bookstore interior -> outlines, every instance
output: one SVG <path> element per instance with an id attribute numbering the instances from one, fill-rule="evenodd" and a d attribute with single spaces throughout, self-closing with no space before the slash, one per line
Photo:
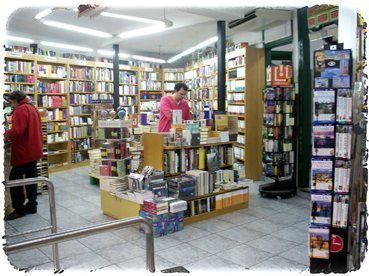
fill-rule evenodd
<path id="1" fill-rule="evenodd" d="M 367 20 L 358 8 L 329 5 L 290 8 L 212 7 L 128 8 L 97 5 L 80 5 L 75 7 L 26 7 L 15 10 L 8 17 L 2 55 L 3 129 L 11 131 L 18 106 L 11 106 L 13 91 L 22 91 L 39 111 L 43 145 L 43 158 L 37 161 L 38 179 L 8 180 L 12 170 L 12 138 L 4 137 L 4 228 L 3 263 L 9 270 L 58 271 L 78 269 L 103 272 L 107 270 L 164 272 L 231 271 L 270 271 L 324 273 L 362 270 L 367 246 L 367 140 L 366 136 L 368 88 L 366 56 Z M 29 211 L 12 220 L 12 189 L 23 186 L 27 197 L 27 186 L 37 184 L 36 213 Z M 165 119 L 171 127 L 162 132 L 157 129 Z M 187 116 L 181 104 L 190 110 L 190 120 Z"/>

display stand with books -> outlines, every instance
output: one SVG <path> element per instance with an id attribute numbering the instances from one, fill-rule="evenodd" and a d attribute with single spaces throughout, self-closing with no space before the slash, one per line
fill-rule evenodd
<path id="1" fill-rule="evenodd" d="M 325 49 L 314 52 L 313 140 L 311 170 L 311 217 L 309 231 L 309 245 L 310 269 L 312 273 L 328 272 L 344 273 L 357 268 L 360 263 L 362 234 L 366 224 L 366 210 L 365 206 L 366 192 L 363 182 L 362 162 L 364 154 L 361 145 L 361 141 L 363 134 L 361 111 L 363 101 L 362 82 L 357 82 L 353 86 L 352 71 L 352 61 L 351 50 L 343 48 L 341 43 L 337 45 L 327 45 Z"/>
<path id="2" fill-rule="evenodd" d="M 266 177 L 274 178 L 275 182 L 259 186 L 259 191 L 262 196 L 271 197 L 288 197 L 296 194 L 295 171 L 294 163 L 295 157 L 295 132 L 294 128 L 295 122 L 295 92 L 292 83 L 292 66 L 288 65 L 272 65 L 267 67 L 267 87 L 263 90 L 264 105 L 263 150 L 263 170 Z"/>

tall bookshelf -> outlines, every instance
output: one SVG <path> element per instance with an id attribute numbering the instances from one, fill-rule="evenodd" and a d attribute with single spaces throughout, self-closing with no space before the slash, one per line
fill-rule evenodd
<path id="1" fill-rule="evenodd" d="M 138 71 L 137 67 L 133 67 L 128 65 L 119 65 L 119 106 L 122 106 L 126 111 L 126 115 L 124 119 L 128 119 L 128 114 L 134 114 L 139 112 L 139 102 L 138 79 Z"/>
<path id="2" fill-rule="evenodd" d="M 159 103 L 163 95 L 162 84 L 162 70 L 157 68 L 142 68 L 138 71 L 139 77 L 138 76 L 139 83 L 139 95 L 140 95 L 139 99 L 140 113 L 148 113 L 148 119 L 151 120 L 157 121 L 159 116 L 158 111 Z M 149 114 L 154 114 L 152 119 Z"/>
<path id="3" fill-rule="evenodd" d="M 184 73 L 185 82 L 188 86 L 189 90 L 186 98 L 189 103 L 191 109 L 191 113 L 198 118 L 202 118 L 202 112 L 205 104 L 209 105 L 213 107 L 213 109 L 217 109 L 217 104 L 216 100 L 217 94 L 217 58 L 213 57 L 194 64 L 190 65 L 185 68 L 185 75 Z"/>
<path id="4" fill-rule="evenodd" d="M 264 50 L 258 48 L 250 47 L 243 45 L 244 47 L 226 53 L 227 69 L 226 83 L 227 85 L 227 110 L 229 114 L 238 116 L 238 131 L 237 142 L 234 146 L 234 154 L 236 159 L 240 162 L 244 164 L 246 177 L 251 179 L 258 180 L 262 174 L 262 135 L 263 113 L 263 105 L 261 91 L 264 84 L 265 69 L 264 56 Z"/>
<path id="5" fill-rule="evenodd" d="M 37 88 L 36 86 L 37 102 L 37 107 L 46 109 L 48 122 L 47 129 L 48 151 L 48 160 L 50 171 L 53 171 L 61 169 L 70 165 L 70 142 L 68 130 L 68 95 L 67 91 L 68 67 L 68 59 L 45 56 L 37 56 L 35 68 Z"/>
<path id="6" fill-rule="evenodd" d="M 70 134 L 71 140 L 70 144 L 71 158 L 71 163 L 74 165 L 88 165 L 88 152 L 92 147 L 91 135 L 92 121 L 91 115 L 92 101 L 95 91 L 94 62 L 88 61 L 71 60 L 69 63 L 69 96 L 70 100 L 69 104 L 70 118 Z"/>

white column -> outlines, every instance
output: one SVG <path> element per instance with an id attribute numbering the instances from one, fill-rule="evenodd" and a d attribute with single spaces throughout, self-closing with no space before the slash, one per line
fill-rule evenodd
<path id="1" fill-rule="evenodd" d="M 354 5 L 350 6 L 346 4 L 341 4 L 343 5 L 339 5 L 338 29 L 338 43 L 344 43 L 344 49 L 352 49 L 353 65 L 356 61 L 356 50 L 357 52 L 356 46 L 357 42 L 356 38 L 357 26 L 357 9 Z"/>

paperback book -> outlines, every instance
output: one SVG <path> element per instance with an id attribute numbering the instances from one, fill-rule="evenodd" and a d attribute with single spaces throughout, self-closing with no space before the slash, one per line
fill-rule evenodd
<path id="1" fill-rule="evenodd" d="M 338 121 L 342 121 L 350 123 L 352 122 L 352 90 L 348 89 L 338 89 L 337 92 L 337 103 L 336 120 Z"/>
<path id="2" fill-rule="evenodd" d="M 352 126 L 350 125 L 340 125 L 336 127 L 336 149 L 335 153 L 336 157 L 341 158 L 350 159 L 351 157 L 351 150 L 352 130 Z"/>
<path id="3" fill-rule="evenodd" d="M 333 212 L 332 223 L 333 227 L 339 227 L 346 228 L 347 226 L 348 217 L 349 201 L 349 196 L 347 195 L 336 195 L 334 196 L 333 207 Z"/>
<path id="4" fill-rule="evenodd" d="M 335 138 L 334 131 L 334 126 L 332 125 L 317 125 L 313 126 L 313 140 L 312 155 L 315 156 L 334 156 L 335 141 L 334 138 Z"/>
<path id="5" fill-rule="evenodd" d="M 333 90 L 316 90 L 315 92 L 314 90 L 313 109 L 313 118 L 314 122 L 327 123 L 333 123 L 335 120 L 335 91 Z"/>
<path id="6" fill-rule="evenodd" d="M 311 171 L 311 190 L 327 191 L 331 191 L 333 186 L 333 161 L 331 160 L 312 160 Z"/>
<path id="7" fill-rule="evenodd" d="M 334 191 L 340 193 L 340 192 L 347 193 L 349 192 L 350 177 L 351 169 L 351 162 L 349 161 L 341 160 L 337 160 L 335 161 L 334 182 Z"/>
<path id="8" fill-rule="evenodd" d="M 331 225 L 332 203 L 332 196 L 327 194 L 312 194 L 311 197 L 311 217 L 310 221 L 311 225 L 322 226 L 329 226 Z"/>
<path id="9" fill-rule="evenodd" d="M 329 229 L 321 228 L 309 228 L 309 258 L 325 259 L 329 259 Z"/>

